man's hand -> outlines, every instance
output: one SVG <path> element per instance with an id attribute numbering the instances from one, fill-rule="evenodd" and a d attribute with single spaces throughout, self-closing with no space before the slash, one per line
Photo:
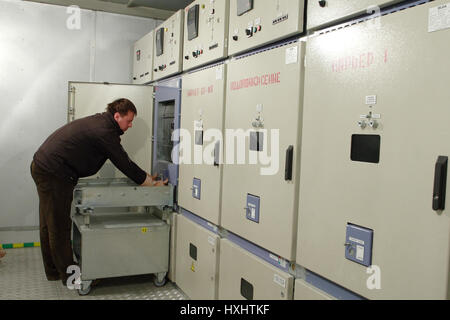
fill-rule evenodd
<path id="1" fill-rule="evenodd" d="M 153 186 L 163 186 L 168 184 L 168 179 L 164 180 L 163 182 L 163 180 L 155 181 L 153 182 Z"/>
<path id="2" fill-rule="evenodd" d="M 144 182 L 144 183 L 141 184 L 141 186 L 153 186 L 154 179 L 156 179 L 157 175 L 153 176 L 151 176 L 151 175 L 147 173 L 147 176 Z"/>
<path id="3" fill-rule="evenodd" d="M 168 184 L 168 179 L 164 180 L 156 180 L 157 176 L 156 174 L 153 176 L 147 174 L 146 181 L 145 179 L 144 183 L 140 185 L 143 186 L 163 186 Z"/>

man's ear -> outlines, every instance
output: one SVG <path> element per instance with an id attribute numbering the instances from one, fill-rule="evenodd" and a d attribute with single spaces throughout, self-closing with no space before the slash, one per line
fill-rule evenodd
<path id="1" fill-rule="evenodd" d="M 120 117 L 120 113 L 118 112 L 116 112 L 113 117 L 114 117 L 115 120 L 118 121 Z"/>

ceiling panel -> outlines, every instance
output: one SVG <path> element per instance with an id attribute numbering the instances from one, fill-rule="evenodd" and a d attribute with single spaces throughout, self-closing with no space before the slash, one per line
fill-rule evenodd
<path id="1" fill-rule="evenodd" d="M 192 0 L 134 0 L 130 1 L 120 0 L 113 0 L 116 1 L 120 1 L 131 2 L 131 5 L 135 5 L 149 7 L 166 10 L 177 11 L 186 7 L 191 3 L 194 1 Z"/>
<path id="2" fill-rule="evenodd" d="M 76 5 L 83 9 L 85 9 L 137 16 L 146 17 L 155 19 L 164 20 L 168 18 L 177 11 L 186 7 L 195 0 L 24 0 L 27 1 L 38 2 L 42 3 L 65 6 Z"/>

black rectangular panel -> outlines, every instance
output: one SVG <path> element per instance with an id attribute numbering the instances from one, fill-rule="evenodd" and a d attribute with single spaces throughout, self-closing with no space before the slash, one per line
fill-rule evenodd
<path id="1" fill-rule="evenodd" d="M 252 10 L 253 8 L 253 0 L 237 0 L 237 16 L 240 16 L 247 12 Z"/>
<path id="2" fill-rule="evenodd" d="M 448 156 L 439 156 L 437 161 L 435 165 L 435 176 L 434 180 L 433 199 L 433 204 L 432 206 L 433 210 L 445 210 L 445 204 L 446 184 L 447 178 Z"/>
<path id="3" fill-rule="evenodd" d="M 156 56 L 159 56 L 163 54 L 164 50 L 164 28 L 161 28 L 156 31 Z"/>
<path id="4" fill-rule="evenodd" d="M 188 35 L 188 39 L 189 41 L 194 39 L 198 37 L 199 14 L 199 5 L 197 4 L 192 7 L 188 10 L 187 21 Z"/>
<path id="5" fill-rule="evenodd" d="M 380 135 L 362 135 L 356 134 L 352 135 L 351 148 L 351 160 L 354 161 L 373 163 L 379 163 L 380 155 L 380 147 L 381 139 Z"/>
<path id="6" fill-rule="evenodd" d="M 286 152 L 285 172 L 285 181 L 292 181 L 293 167 L 293 166 L 294 146 L 289 146 Z"/>
<path id="7" fill-rule="evenodd" d="M 190 256 L 193 260 L 197 261 L 197 247 L 195 246 L 191 243 L 190 244 L 189 250 Z"/>
<path id="8" fill-rule="evenodd" d="M 253 300 L 254 291 L 253 286 L 252 284 L 245 280 L 246 279 L 241 278 L 241 286 L 240 291 L 242 296 L 248 300 Z"/>

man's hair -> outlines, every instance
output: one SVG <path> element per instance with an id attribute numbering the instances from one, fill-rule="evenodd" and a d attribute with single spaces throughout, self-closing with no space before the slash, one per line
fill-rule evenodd
<path id="1" fill-rule="evenodd" d="M 130 100 L 123 98 L 119 99 L 118 99 L 107 105 L 106 111 L 111 113 L 113 116 L 117 111 L 122 116 L 126 116 L 130 110 L 131 111 L 136 115 L 137 115 L 137 110 L 135 106 Z"/>

